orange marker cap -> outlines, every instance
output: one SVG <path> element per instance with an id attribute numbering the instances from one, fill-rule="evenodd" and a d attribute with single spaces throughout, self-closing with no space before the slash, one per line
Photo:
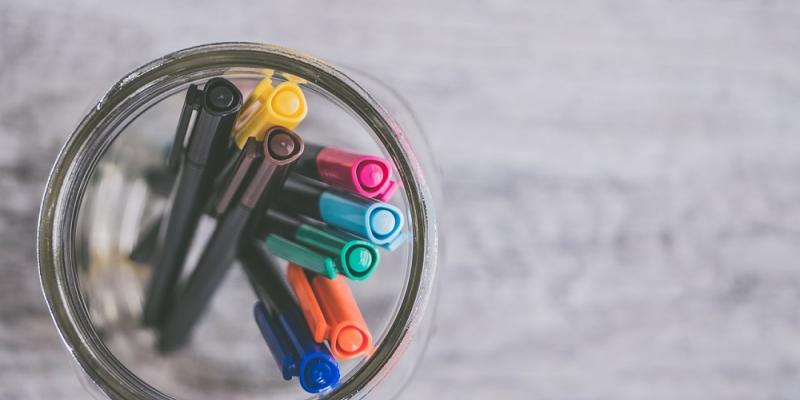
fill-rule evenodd
<path id="1" fill-rule="evenodd" d="M 288 269 L 288 280 L 293 289 L 313 336 L 314 340 L 318 342 L 327 339 L 331 348 L 331 352 L 338 360 L 347 360 L 363 355 L 373 348 L 372 343 L 372 337 L 349 287 L 344 278 L 339 277 L 332 279 L 319 275 L 309 275 L 300 267 L 290 263 Z"/>

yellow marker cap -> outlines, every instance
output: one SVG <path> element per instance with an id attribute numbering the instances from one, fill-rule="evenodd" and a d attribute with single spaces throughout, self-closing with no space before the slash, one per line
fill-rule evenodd
<path id="1" fill-rule="evenodd" d="M 303 121 L 307 114 L 307 103 L 303 91 L 296 82 L 285 82 L 273 87 L 270 79 L 266 78 L 258 84 L 246 101 L 239 116 L 234 133 L 237 146 L 241 149 L 249 137 L 253 137 L 261 141 L 268 129 L 274 126 L 281 126 L 292 130 Z"/>

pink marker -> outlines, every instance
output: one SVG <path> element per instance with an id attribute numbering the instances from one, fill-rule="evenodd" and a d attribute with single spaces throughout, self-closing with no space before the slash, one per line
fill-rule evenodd
<path id="1" fill-rule="evenodd" d="M 392 175 L 392 167 L 388 161 L 380 157 L 358 154 L 334 147 L 324 147 L 306 142 L 306 150 L 296 164 L 295 171 L 310 177 L 321 180 L 332 186 L 355 192 L 364 197 L 377 199 L 384 202 L 389 200 L 398 188 L 397 182 L 391 179 Z"/>

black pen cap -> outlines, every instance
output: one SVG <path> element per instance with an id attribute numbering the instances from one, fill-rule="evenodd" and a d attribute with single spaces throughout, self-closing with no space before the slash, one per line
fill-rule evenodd
<path id="1" fill-rule="evenodd" d="M 221 168 L 224 162 L 231 139 L 231 132 L 237 115 L 242 105 L 242 96 L 238 88 L 229 81 L 223 78 L 213 78 L 207 82 L 202 92 L 202 105 L 199 109 L 189 141 L 187 151 L 187 158 L 194 163 L 202 165 L 211 164 L 213 168 Z"/>

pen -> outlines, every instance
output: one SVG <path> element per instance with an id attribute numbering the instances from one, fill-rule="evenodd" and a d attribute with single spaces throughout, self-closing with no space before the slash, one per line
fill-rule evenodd
<path id="1" fill-rule="evenodd" d="M 268 204 L 285 179 L 291 165 L 303 151 L 303 140 L 295 133 L 283 127 L 273 127 L 267 132 L 263 141 L 259 142 L 252 138 L 248 139 L 239 157 L 238 162 L 218 203 L 216 210 L 220 216 L 217 225 L 196 266 L 185 286 L 169 309 L 169 318 L 165 318 L 161 327 L 158 346 L 164 352 L 177 348 L 186 342 L 194 325 L 207 305 L 235 257 L 242 238 L 249 238 Z"/>
<path id="2" fill-rule="evenodd" d="M 392 173 L 391 164 L 386 160 L 379 157 L 354 153 L 350 151 L 334 147 L 325 147 L 306 142 L 306 150 L 296 164 L 293 170 L 309 177 L 320 180 L 332 186 L 347 190 L 353 191 L 364 197 L 375 198 L 381 201 L 388 201 L 398 189 L 397 183 L 391 179 Z"/>
<path id="3" fill-rule="evenodd" d="M 148 168 L 144 171 L 144 178 L 149 190 L 156 195 L 162 197 L 168 197 L 173 189 L 176 176 L 176 171 L 169 169 L 164 169 L 161 165 Z"/>
<path id="4" fill-rule="evenodd" d="M 224 156 L 229 143 L 234 120 L 242 104 L 241 94 L 233 84 L 222 78 L 212 78 L 201 90 L 195 85 L 189 86 L 169 159 L 169 168 L 178 171 L 169 209 L 165 216 L 166 220 L 161 223 L 152 273 L 146 293 L 143 315 L 145 325 L 157 326 L 163 317 L 182 269 L 183 263 L 204 205 L 202 200 L 209 196 L 212 184 L 217 172 L 225 162 Z M 188 131 L 193 110 L 197 111 L 192 131 L 184 148 L 184 142 Z"/>
<path id="5" fill-rule="evenodd" d="M 313 340 L 299 308 L 286 284 L 280 275 L 277 267 L 256 239 L 244 244 L 239 254 L 239 259 L 259 300 L 254 307 L 254 313 L 257 324 L 285 380 L 290 380 L 294 376 L 298 377 L 301 387 L 309 393 L 318 393 L 336 385 L 340 377 L 339 366 L 325 346 L 317 343 Z"/>
<path id="6" fill-rule="evenodd" d="M 374 244 L 383 246 L 391 249 L 396 247 L 406 235 L 402 235 L 403 217 L 399 209 L 389 204 L 370 199 L 360 197 L 331 189 L 328 185 L 310 178 L 292 172 L 287 179 L 277 200 L 278 208 L 320 220 L 330 225 L 357 235 Z"/>
<path id="7" fill-rule="evenodd" d="M 379 262 L 380 256 L 375 246 L 352 235 L 302 221 L 296 217 L 270 208 L 265 214 L 264 223 L 264 229 L 272 234 L 267 237 L 268 246 L 275 255 L 297 263 L 331 279 L 335 278 L 338 272 L 353 280 L 364 280 L 370 276 Z M 321 269 L 318 262 L 302 262 L 310 257 L 294 257 L 296 251 L 307 253 L 312 252 L 326 256 Z M 270 237 L 276 234 L 287 240 L 278 240 Z M 296 246 L 289 242 L 296 242 Z M 316 258 L 310 256 L 311 261 Z"/>
<path id="8" fill-rule="evenodd" d="M 130 259 L 138 263 L 146 264 L 151 262 L 153 255 L 157 246 L 158 233 L 160 229 L 162 218 L 160 217 L 146 224 L 129 255 Z"/>
<path id="9" fill-rule="evenodd" d="M 350 289 L 343 278 L 328 279 L 322 276 L 308 274 L 301 268 L 290 263 L 287 270 L 287 277 L 298 301 L 314 340 L 320 344 L 326 339 L 330 346 L 332 354 L 339 360 L 351 359 L 365 354 L 372 350 L 372 337 Z"/>

